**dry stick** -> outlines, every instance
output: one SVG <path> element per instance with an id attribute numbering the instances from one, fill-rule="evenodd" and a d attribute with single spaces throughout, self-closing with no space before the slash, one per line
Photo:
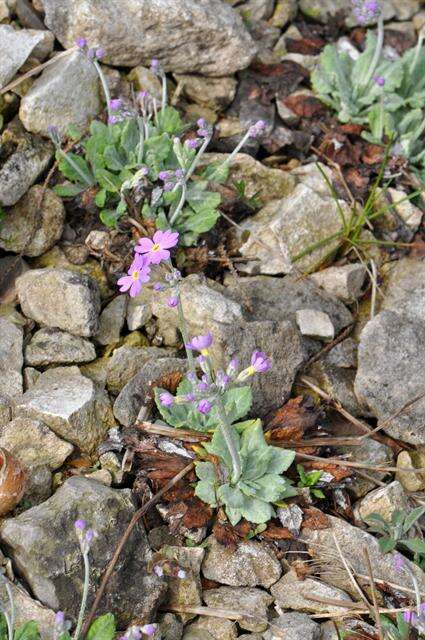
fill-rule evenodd
<path id="1" fill-rule="evenodd" d="M 344 329 L 334 340 L 329 343 L 323 348 L 306 363 L 304 367 L 305 369 L 318 360 L 324 355 L 325 355 L 346 338 L 351 332 L 354 327 L 354 322 Z"/>
<path id="2" fill-rule="evenodd" d="M 421 474 L 425 472 L 425 467 L 422 467 L 413 469 L 402 467 L 401 468 L 388 466 L 372 465 L 345 460 L 338 458 L 328 458 L 305 454 L 298 452 L 296 455 L 307 460 L 319 461 L 320 462 L 325 462 L 336 465 L 369 470 L 374 471 L 389 472 L 394 473 L 400 471 L 408 473 L 417 473 Z"/>
<path id="3" fill-rule="evenodd" d="M 111 576 L 122 551 L 132 532 L 137 523 L 146 513 L 149 509 L 159 501 L 162 496 L 180 480 L 193 468 L 194 464 L 192 462 L 185 467 L 174 477 L 144 505 L 135 512 L 118 544 L 102 578 L 100 585 L 97 590 L 95 599 L 88 616 L 84 624 L 81 634 L 83 637 L 86 635 L 104 593 L 107 583 Z"/>
<path id="4" fill-rule="evenodd" d="M 78 46 L 75 46 L 58 54 L 49 60 L 41 64 L 27 72 L 15 80 L 10 83 L 0 90 L 0 96 L 7 92 L 13 89 L 26 79 L 35 75 L 47 67 L 53 64 L 58 60 L 78 50 Z"/>
<path id="5" fill-rule="evenodd" d="M 356 580 L 350 567 L 345 557 L 342 552 L 338 541 L 336 537 L 335 533 L 333 533 L 333 537 L 334 543 L 339 555 L 345 569 L 349 577 L 350 581 L 364 603 L 367 609 L 371 612 L 372 608 L 366 597 L 363 592 Z"/>
<path id="6" fill-rule="evenodd" d="M 369 553 L 367 547 L 364 547 L 363 551 L 365 558 L 368 571 L 370 577 L 372 598 L 375 615 L 375 625 L 376 623 L 379 639 L 380 640 L 384 640 L 384 638 L 380 616 L 379 608 L 377 598 L 372 566 Z"/>

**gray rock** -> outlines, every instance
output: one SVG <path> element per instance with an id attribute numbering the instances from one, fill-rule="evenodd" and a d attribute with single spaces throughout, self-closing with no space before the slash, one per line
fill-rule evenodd
<path id="1" fill-rule="evenodd" d="M 25 367 L 23 371 L 24 392 L 25 391 L 32 387 L 35 383 L 41 374 L 41 372 L 36 369 L 32 367 Z"/>
<path id="2" fill-rule="evenodd" d="M 284 609 L 289 609 L 306 613 L 344 613 L 348 610 L 343 607 L 322 603 L 309 599 L 312 596 L 326 600 L 335 600 L 352 602 L 351 597 L 341 590 L 330 586 L 314 578 L 306 577 L 305 580 L 300 580 L 293 569 L 286 574 L 275 584 L 271 588 L 271 592 L 275 599 L 276 604 Z"/>
<path id="3" fill-rule="evenodd" d="M 296 312 L 296 321 L 302 335 L 327 341 L 333 340 L 335 333 L 334 327 L 329 316 L 325 312 L 312 309 L 301 309 Z"/>
<path id="4" fill-rule="evenodd" d="M 114 414 L 117 420 L 125 426 L 130 426 L 134 424 L 141 410 L 152 402 L 152 383 L 166 374 L 174 372 L 185 372 L 187 369 L 187 361 L 182 359 L 172 358 L 168 358 L 151 359 L 144 363 L 139 372 L 125 385 L 115 401 L 113 408 Z"/>
<path id="5" fill-rule="evenodd" d="M 106 384 L 109 391 L 115 395 L 119 394 L 123 388 L 140 370 L 146 361 L 153 359 L 167 357 L 173 355 L 173 352 L 154 347 L 138 347 L 125 345 L 114 350 L 112 355 L 107 362 L 107 367 Z"/>
<path id="6" fill-rule="evenodd" d="M 384 282 L 384 297 L 380 309 L 383 310 L 390 310 L 402 313 L 409 318 L 425 323 L 425 261 L 410 258 L 404 258 L 390 263 L 383 268 Z"/>
<path id="7" fill-rule="evenodd" d="M 32 257 L 41 255 L 53 246 L 60 238 L 63 231 L 65 216 L 65 209 L 61 199 L 54 192 L 49 189 L 44 190 L 40 184 L 32 187 L 24 197 L 9 211 L 0 228 L 0 247 L 6 250 Z"/>
<path id="8" fill-rule="evenodd" d="M 201 106 L 210 108 L 214 111 L 221 111 L 231 104 L 236 94 L 237 80 L 233 77 L 208 78 L 201 75 L 185 74 L 175 74 L 175 78 L 181 90 L 183 96 Z"/>
<path id="9" fill-rule="evenodd" d="M 158 75 L 151 70 L 151 68 L 140 65 L 131 70 L 131 71 L 128 75 L 128 80 L 134 84 L 136 89 L 147 92 L 160 103 L 162 99 L 162 83 Z"/>
<path id="10" fill-rule="evenodd" d="M 313 363 L 308 369 L 306 373 L 319 387 L 340 403 L 348 412 L 357 417 L 364 415 L 364 408 L 360 405 L 354 392 L 354 385 L 356 370 L 354 369 L 336 366 L 329 362 L 326 356 Z"/>
<path id="11" fill-rule="evenodd" d="M 282 567 L 270 547 L 263 543 L 251 540 L 239 543 L 235 550 L 227 548 L 218 543 L 214 537 L 210 537 L 202 569 L 203 575 L 208 579 L 227 585 L 236 587 L 243 586 L 253 587 L 258 586 L 268 588 L 278 580 L 282 572 Z"/>
<path id="12" fill-rule="evenodd" d="M 310 276 L 316 283 L 319 286 L 325 290 L 329 295 L 334 296 L 346 303 L 352 303 L 360 297 L 362 291 L 362 287 L 366 274 L 366 269 L 364 265 L 360 263 L 352 263 L 342 266 L 333 266 L 315 273 Z"/>
<path id="13" fill-rule="evenodd" d="M 2 427 L 8 423 L 12 419 L 12 415 L 11 402 L 10 398 L 0 393 L 0 427 Z"/>
<path id="14" fill-rule="evenodd" d="M 15 628 L 19 628 L 31 620 L 36 622 L 43 640 L 54 640 L 55 635 L 54 631 L 55 623 L 55 612 L 49 608 L 45 607 L 35 600 L 17 583 L 13 583 L 6 577 L 4 578 L 12 592 L 15 609 Z M 0 582 L 0 600 L 6 607 L 6 611 L 10 613 L 8 596 L 4 582 Z"/>
<path id="15" fill-rule="evenodd" d="M 78 0 L 42 0 L 46 15 L 45 23 L 66 49 L 72 47 L 78 37 L 85 37 L 90 42 L 102 47 L 105 51 L 104 62 L 119 66 L 135 66 L 156 57 L 166 70 L 181 73 L 197 73 L 214 76 L 226 76 L 248 66 L 254 54 L 254 45 L 240 17 L 229 7 L 217 0 L 155 0 L 123 0 L 118 7 L 113 0 L 104 1 L 101 7 L 94 8 L 91 2 L 85 1 L 83 7 Z M 67 20 L 62 19 L 64 15 L 68 16 Z"/>
<path id="16" fill-rule="evenodd" d="M 176 546 L 166 546 L 161 551 L 167 557 L 175 561 L 181 569 L 187 573 L 184 579 L 170 577 L 168 581 L 167 604 L 170 607 L 196 607 L 202 605 L 202 588 L 200 576 L 201 565 L 203 560 L 205 551 L 200 547 L 189 548 Z M 182 613 L 178 616 L 185 623 L 194 618 L 195 614 L 186 613 Z"/>
<path id="17" fill-rule="evenodd" d="M 108 396 L 104 390 L 94 384 L 92 380 L 82 375 L 77 366 L 52 368 L 42 373 L 34 386 L 23 394 L 21 398 L 15 402 L 14 416 L 43 421 L 55 433 L 78 447 L 83 451 L 92 452 L 95 448 L 104 438 L 109 428 L 115 425 Z"/>
<path id="18" fill-rule="evenodd" d="M 238 10 L 241 14 L 244 19 L 248 21 L 253 21 L 266 20 L 270 18 L 273 12 L 274 8 L 274 0 L 246 0 L 243 4 L 238 6 Z"/>
<path id="19" fill-rule="evenodd" d="M 181 640 L 183 633 L 183 623 L 178 619 L 176 615 L 169 613 L 164 614 L 160 615 L 158 620 L 161 640 Z"/>
<path id="20" fill-rule="evenodd" d="M 53 492 L 53 475 L 49 468 L 45 465 L 39 465 L 32 468 L 29 476 L 27 485 L 21 504 L 26 509 L 41 504 L 50 498 Z M 18 506 L 18 512 L 20 510 Z"/>
<path id="21" fill-rule="evenodd" d="M 308 187 L 326 199 L 331 196 L 328 183 L 324 178 L 323 174 L 325 174 L 329 182 L 333 183 L 333 174 L 331 169 L 322 163 L 310 163 L 293 168 L 290 174 L 294 177 L 298 184 L 302 184 Z M 302 35 L 294 25 L 291 25 L 285 33 L 291 38 L 294 39 L 302 38 Z M 297 93 L 314 96 L 314 94 L 305 89 Z"/>
<path id="22" fill-rule="evenodd" d="M 401 451 L 397 458 L 397 465 L 396 480 L 399 481 L 406 491 L 416 492 L 425 489 L 425 473 L 413 473 L 411 470 L 418 468 L 422 468 L 424 463 L 424 455 L 418 457 L 414 451 Z"/>
<path id="23" fill-rule="evenodd" d="M 29 468 L 33 468 L 42 465 L 46 465 L 52 470 L 58 469 L 72 452 L 74 448 L 71 444 L 60 439 L 42 421 L 25 418 L 17 418 L 0 428 L 0 446 L 7 449 Z"/>
<path id="24" fill-rule="evenodd" d="M 229 177 L 226 183 L 230 186 L 236 182 L 244 181 L 245 185 L 245 194 L 247 198 L 257 197 L 263 204 L 288 196 L 292 193 L 295 187 L 295 179 L 290 173 L 277 169 L 268 167 L 256 160 L 248 154 L 242 153 L 238 153 L 233 159 L 229 169 Z M 229 154 L 215 153 L 209 153 L 204 155 L 201 161 L 201 166 L 209 164 L 213 162 L 224 162 L 229 156 Z"/>
<path id="25" fill-rule="evenodd" d="M 309 618 L 309 616 L 303 613 L 292 612 L 282 614 L 270 624 L 270 628 L 263 636 L 264 640 L 282 640 L 283 637 L 286 640 L 319 640 L 321 633 L 320 625 Z"/>
<path id="26" fill-rule="evenodd" d="M 328 364 L 339 368 L 348 369 L 353 368 L 357 366 L 357 342 L 352 338 L 347 338 L 336 345 L 335 345 L 325 358 Z"/>
<path id="27" fill-rule="evenodd" d="M 36 597 L 44 604 L 56 610 L 61 609 L 69 616 L 75 619 L 79 609 L 83 585 L 81 563 L 81 554 L 74 527 L 74 520 L 82 517 L 96 533 L 90 550 L 91 580 L 89 595 L 89 606 L 93 599 L 98 580 L 112 556 L 116 546 L 135 511 L 130 492 L 114 490 L 94 481 L 75 477 L 67 480 L 50 499 L 16 517 L 4 520 L 0 528 L 0 539 Z M 99 612 L 113 610 L 121 627 L 127 626 L 133 618 L 153 619 L 158 602 L 164 591 L 163 584 L 154 576 L 147 575 L 146 566 L 150 553 L 145 532 L 140 522 L 133 531 L 123 550 L 117 570 L 110 580 Z"/>
<path id="28" fill-rule="evenodd" d="M 336 539 L 343 553 L 353 572 L 355 579 L 358 575 L 367 576 L 368 571 L 363 550 L 367 547 L 371 560 L 375 580 L 397 584 L 408 589 L 412 588 L 411 578 L 408 571 L 402 572 L 397 571 L 394 565 L 395 552 L 384 554 L 380 552 L 377 539 L 370 534 L 354 526 L 339 518 L 329 516 L 331 528 L 319 530 L 304 529 L 303 538 L 307 543 L 309 552 L 312 557 L 323 581 L 333 586 L 340 588 L 357 599 L 358 595 L 342 563 L 335 544 Z M 410 571 L 414 573 L 421 591 L 425 588 L 425 576 L 422 570 L 412 562 L 405 559 Z M 367 585 L 364 579 L 360 579 L 361 583 Z"/>
<path id="29" fill-rule="evenodd" d="M 347 20 L 347 24 L 354 25 L 355 21 L 352 11 L 352 3 L 348 0 L 300 0 L 299 7 L 304 14 L 309 17 L 325 24 L 331 17 L 335 17 L 337 14 L 345 16 Z M 384 16 L 387 21 L 395 16 L 394 0 L 390 0 L 384 4 Z M 410 4 L 411 0 L 406 4 Z"/>
<path id="30" fill-rule="evenodd" d="M 39 137 L 23 133 L 22 124 L 13 121 L 2 134 L 1 143 L 5 150 L 12 149 L 12 153 L 3 160 L 0 167 L 0 204 L 6 206 L 14 205 L 27 191 L 48 165 L 53 155 L 53 146 L 50 141 L 43 140 Z"/>
<path id="31" fill-rule="evenodd" d="M 80 51 L 75 51 L 44 70 L 40 77 L 36 80 L 21 101 L 19 116 L 26 129 L 31 132 L 47 135 L 49 126 L 55 126 L 61 134 L 65 135 L 70 125 L 75 125 L 84 129 L 93 117 L 97 115 L 101 107 L 98 75 L 91 62 Z"/>
<path id="32" fill-rule="evenodd" d="M 99 329 L 95 336 L 95 341 L 102 345 L 108 345 L 119 341 L 120 335 L 124 324 L 127 308 L 127 297 L 123 295 L 119 295 L 112 300 L 103 310 L 100 316 L 99 323 Z"/>
<path id="33" fill-rule="evenodd" d="M 341 242 L 339 237 L 331 239 L 321 246 L 313 250 L 313 246 L 342 231 L 342 223 L 335 201 L 329 197 L 323 197 L 304 184 L 299 184 L 288 197 L 270 202 L 255 215 L 242 222 L 241 233 L 249 232 L 251 236 L 239 247 L 243 257 L 257 259 L 246 263 L 243 268 L 246 273 L 261 273 L 271 275 L 290 273 L 294 267 L 303 272 L 311 272 L 317 270 L 331 252 L 338 248 Z M 340 200 L 341 207 L 347 210 L 347 205 Z M 301 257 L 304 252 L 308 253 Z"/>
<path id="34" fill-rule="evenodd" d="M 182 640 L 209 640 L 210 637 L 214 640 L 235 640 L 237 637 L 237 628 L 235 622 L 225 619 L 216 617 L 202 616 L 195 622 L 188 626 Z"/>
<path id="35" fill-rule="evenodd" d="M 38 331 L 34 334 L 25 349 L 25 360 L 26 364 L 34 366 L 44 366 L 50 364 L 69 364 L 93 361 L 96 357 L 96 352 L 94 346 L 90 341 L 79 336 L 75 336 L 59 329 L 45 328 Z"/>
<path id="36" fill-rule="evenodd" d="M 22 394 L 23 384 L 22 374 L 23 358 L 23 332 L 22 328 L 14 323 L 8 317 L 0 317 L 0 394 L 9 398 L 13 398 Z"/>
<path id="37" fill-rule="evenodd" d="M 1 61 L 0 70 L 0 89 L 4 87 L 14 77 L 16 73 L 28 58 L 35 53 L 38 46 L 46 39 L 46 32 L 29 29 L 15 29 L 10 25 L 0 24 L 0 57 Z"/>
<path id="38" fill-rule="evenodd" d="M 338 447 L 337 451 L 339 455 L 349 455 L 351 460 L 361 463 L 365 463 L 371 466 L 390 466 L 394 464 L 392 449 L 386 445 L 371 438 L 367 438 L 357 447 L 347 446 Z M 362 497 L 370 491 L 376 488 L 376 483 L 363 476 L 356 475 L 350 485 L 350 490 L 356 498 Z M 368 470 L 367 475 L 382 481 L 387 475 L 385 472 Z M 352 428 L 350 424 L 349 433 L 344 434 L 352 436 Z"/>
<path id="39" fill-rule="evenodd" d="M 29 268 L 26 262 L 19 256 L 14 255 L 11 255 L 0 258 L 0 272 L 2 276 L 0 280 L 0 304 L 3 305 L 15 304 L 17 301 L 17 295 L 15 283 L 17 278 Z"/>
<path id="40" fill-rule="evenodd" d="M 140 301 L 137 296 L 136 298 L 129 298 L 127 308 L 126 320 L 128 329 L 132 331 L 142 328 L 151 319 L 152 315 L 150 307 L 148 303 Z"/>
<path id="41" fill-rule="evenodd" d="M 389 522 L 395 510 L 401 510 L 407 513 L 410 511 L 408 497 L 404 490 L 403 486 L 396 480 L 382 487 L 380 487 L 372 491 L 354 505 L 353 513 L 358 524 L 360 523 L 373 513 L 377 513 Z"/>
<path id="42" fill-rule="evenodd" d="M 92 278 L 66 269 L 47 268 L 31 270 L 19 277 L 17 281 L 17 287 L 19 299 L 23 313 L 37 322 L 51 327 L 58 328 L 76 335 L 88 337 L 97 333 L 99 321 L 100 299 L 98 286 Z"/>
<path id="43" fill-rule="evenodd" d="M 402 408 L 410 401 L 425 393 L 425 325 L 417 320 L 411 320 L 393 311 L 383 311 L 367 323 L 360 336 L 359 352 L 359 366 L 355 382 L 355 391 L 360 401 L 367 406 L 380 423 L 391 418 L 384 430 L 394 437 L 412 444 L 423 444 L 425 440 L 425 399 L 421 398 L 405 411 L 401 412 Z"/>
<path id="44" fill-rule="evenodd" d="M 297 4 L 297 0 L 277 0 L 273 15 L 270 20 L 271 24 L 280 28 L 284 27 L 290 20 L 294 19 L 297 13 L 298 8 Z"/>
<path id="45" fill-rule="evenodd" d="M 238 621 L 239 626 L 243 629 L 251 631 L 265 631 L 267 628 L 268 608 L 273 602 L 273 597 L 262 589 L 246 587 L 229 587 L 223 586 L 218 588 L 204 591 L 203 597 L 206 604 L 210 607 L 228 610 L 233 610 L 237 605 L 237 610 L 247 614 L 244 618 Z"/>

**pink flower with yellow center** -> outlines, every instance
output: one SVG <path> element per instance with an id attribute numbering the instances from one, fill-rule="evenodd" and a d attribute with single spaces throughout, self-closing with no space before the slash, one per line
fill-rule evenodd
<path id="1" fill-rule="evenodd" d="M 119 286 L 121 292 L 129 291 L 130 297 L 136 297 L 140 292 L 142 288 L 142 284 L 148 282 L 150 278 L 150 268 L 148 259 L 144 256 L 136 255 L 135 258 L 128 271 L 128 275 L 119 279 L 117 283 Z"/>
<path id="2" fill-rule="evenodd" d="M 139 254 L 144 254 L 149 263 L 154 264 L 158 264 L 164 260 L 168 260 L 170 256 L 170 252 L 169 249 L 177 245 L 179 236 L 179 232 L 173 232 L 169 230 L 163 231 L 157 230 L 152 239 L 146 238 L 141 238 L 138 244 L 135 248 L 135 252 Z"/>

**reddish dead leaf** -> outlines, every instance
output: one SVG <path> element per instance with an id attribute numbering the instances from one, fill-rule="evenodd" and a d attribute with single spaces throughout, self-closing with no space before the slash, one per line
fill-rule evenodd
<path id="1" fill-rule="evenodd" d="M 285 42 L 286 48 L 288 53 L 296 53 L 308 55 L 318 55 L 326 44 L 324 40 L 320 38 L 301 38 L 299 39 L 285 38 Z"/>
<path id="2" fill-rule="evenodd" d="M 261 536 L 267 539 L 272 540 L 285 540 L 294 539 L 293 535 L 287 528 L 279 526 L 273 523 L 270 523 L 265 531 L 261 533 Z"/>
<path id="3" fill-rule="evenodd" d="M 87 457 L 82 456 L 77 458 L 71 459 L 68 463 L 67 461 L 67 466 L 76 469 L 87 469 L 91 467 L 92 465 L 92 461 Z"/>
<path id="4" fill-rule="evenodd" d="M 314 530 L 331 528 L 330 522 L 328 517 L 320 510 L 314 507 L 303 508 L 304 514 L 304 519 L 302 525 L 302 529 L 306 528 Z"/>
<path id="5" fill-rule="evenodd" d="M 182 521 L 184 526 L 190 529 L 195 528 L 199 528 L 207 526 L 212 517 L 213 512 L 212 508 L 195 496 L 186 501 L 187 510 Z"/>
<path id="6" fill-rule="evenodd" d="M 334 482 L 340 482 L 344 479 L 351 476 L 353 472 L 347 468 L 337 465 L 323 461 L 314 461 L 310 462 L 304 463 L 304 466 L 309 469 L 320 470 L 324 472 L 329 473 L 334 477 Z"/>
<path id="7" fill-rule="evenodd" d="M 420 233 L 417 233 L 413 239 L 412 248 L 410 251 L 409 256 L 413 258 L 420 259 L 425 258 L 425 242 Z"/>
<path id="8" fill-rule="evenodd" d="M 239 540 L 240 539 L 234 528 L 228 523 L 222 523 L 217 520 L 213 528 L 213 534 L 216 540 L 225 547 L 235 549 Z"/>
<path id="9" fill-rule="evenodd" d="M 272 64 L 269 65 L 258 62 L 254 62 L 250 67 L 255 71 L 266 77 L 276 77 L 288 79 L 290 84 L 292 84 L 291 80 L 288 76 L 292 76 L 293 78 L 308 79 L 310 74 L 304 67 L 293 61 L 287 60 L 280 63 Z"/>
<path id="10" fill-rule="evenodd" d="M 281 408 L 277 410 L 268 422 L 266 426 L 267 435 L 269 439 L 280 442 L 291 441 L 301 441 L 306 430 L 315 426 L 320 412 L 310 398 L 303 398 L 303 396 L 299 396 L 291 399 Z"/>
<path id="11" fill-rule="evenodd" d="M 366 164 L 370 166 L 382 163 L 385 151 L 382 146 L 377 145 L 371 144 L 365 144 L 363 147 L 362 161 Z"/>
<path id="12" fill-rule="evenodd" d="M 170 393 L 175 394 L 178 386 L 183 378 L 183 374 L 180 372 L 171 372 L 164 375 L 152 382 L 150 386 L 153 388 L 158 387 L 163 388 L 170 392 Z"/>
<path id="13" fill-rule="evenodd" d="M 327 107 L 318 99 L 312 96 L 300 94 L 289 96 L 284 99 L 284 104 L 298 116 L 308 118 L 323 116 L 328 113 Z"/>
<path id="14" fill-rule="evenodd" d="M 310 574 L 311 576 L 312 571 L 311 567 L 305 562 L 301 560 L 295 560 L 291 565 L 291 569 L 294 570 L 299 580 L 305 580 Z"/>
<path id="15" fill-rule="evenodd" d="M 359 170 L 355 167 L 351 167 L 344 171 L 344 176 L 349 185 L 353 187 L 358 190 L 363 190 L 368 186 L 369 182 L 369 177 L 361 174 Z"/>
<path id="16" fill-rule="evenodd" d="M 81 194 L 80 199 L 81 197 L 81 202 L 84 208 L 88 208 L 92 206 L 94 203 L 94 199 L 98 191 L 97 187 L 92 187 L 88 189 L 87 189 Z"/>
<path id="17" fill-rule="evenodd" d="M 338 126 L 339 130 L 343 133 L 350 135 L 356 135 L 360 136 L 364 128 L 363 125 L 354 123 L 348 123 L 344 124 Z"/>

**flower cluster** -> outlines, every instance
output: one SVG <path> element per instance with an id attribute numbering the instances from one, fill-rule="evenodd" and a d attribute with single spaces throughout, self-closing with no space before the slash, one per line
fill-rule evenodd
<path id="1" fill-rule="evenodd" d="M 83 554 L 87 554 L 90 548 L 95 535 L 93 530 L 87 528 L 87 522 L 83 519 L 77 519 L 74 524 L 78 540 Z"/>
<path id="2" fill-rule="evenodd" d="M 188 350 L 198 352 L 197 362 L 203 374 L 200 380 L 194 371 L 187 373 L 187 379 L 191 386 L 191 390 L 184 395 L 173 395 L 167 391 L 160 394 L 159 399 L 162 406 L 168 408 L 180 404 L 195 403 L 197 411 L 204 415 L 208 415 L 216 404 L 217 398 L 222 395 L 229 388 L 232 383 L 236 384 L 244 382 L 257 373 L 262 373 L 268 371 L 271 365 L 270 361 L 263 352 L 256 350 L 252 354 L 250 366 L 238 373 L 238 362 L 236 358 L 231 360 L 225 371 L 221 370 L 214 372 L 211 363 L 209 349 L 213 342 L 213 337 L 211 333 L 194 337 L 185 345 Z"/>
<path id="3" fill-rule="evenodd" d="M 119 640 L 141 640 L 143 635 L 150 637 L 154 636 L 156 632 L 157 628 L 156 624 L 151 623 L 141 626 L 133 625 L 128 628 L 124 635 L 120 636 Z"/>
<path id="4" fill-rule="evenodd" d="M 135 297 L 140 294 L 143 284 L 149 283 L 151 276 L 151 265 L 158 265 L 162 262 L 168 262 L 170 258 L 170 249 L 176 246 L 178 242 L 179 234 L 170 230 L 164 231 L 157 230 L 152 239 L 146 238 L 140 238 L 138 245 L 134 248 L 135 256 L 126 276 L 119 279 L 117 283 L 121 292 L 129 292 L 131 297 Z M 172 288 L 180 277 L 180 273 L 170 267 L 170 272 L 166 277 L 168 287 Z M 153 287 L 157 290 L 167 287 L 158 283 Z M 173 303 L 169 306 L 174 306 L 175 295 L 171 297 Z"/>
<path id="5" fill-rule="evenodd" d="M 100 48 L 89 48 L 87 42 L 86 38 L 77 38 L 76 43 L 77 47 L 86 55 L 89 60 L 93 61 L 97 61 L 103 58 L 105 54 L 104 49 Z"/>
<path id="6" fill-rule="evenodd" d="M 380 4 L 378 0 L 352 0 L 353 10 L 354 15 L 358 23 L 362 25 L 372 22 L 378 18 L 381 14 L 381 8 Z"/>

